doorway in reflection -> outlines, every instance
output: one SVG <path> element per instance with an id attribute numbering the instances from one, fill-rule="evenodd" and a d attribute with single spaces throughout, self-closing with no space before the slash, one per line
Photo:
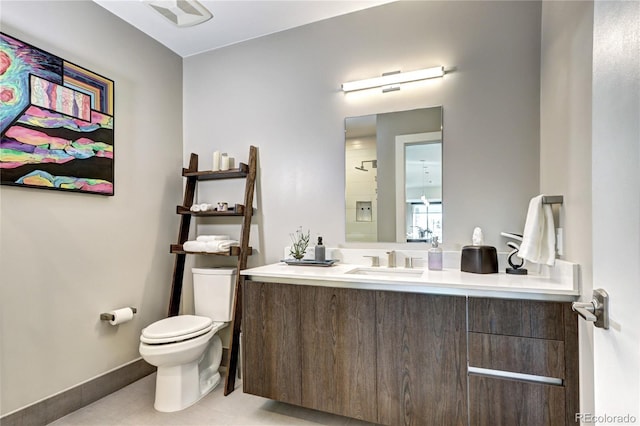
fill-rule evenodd
<path id="1" fill-rule="evenodd" d="M 425 199 L 425 201 L 415 202 L 410 202 L 407 211 L 407 217 L 406 222 L 408 225 L 406 236 L 406 242 L 431 242 L 436 236 L 440 242 L 442 239 L 442 202 L 430 202 Z"/>

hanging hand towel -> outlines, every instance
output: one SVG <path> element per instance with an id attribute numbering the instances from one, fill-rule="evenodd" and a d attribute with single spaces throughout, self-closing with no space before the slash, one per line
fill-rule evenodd
<path id="1" fill-rule="evenodd" d="M 517 256 L 528 261 L 535 263 L 553 266 L 555 262 L 555 228 L 552 210 L 550 204 L 542 204 L 543 195 L 539 195 L 531 199 L 528 210 L 523 235 L 523 239 Z"/>

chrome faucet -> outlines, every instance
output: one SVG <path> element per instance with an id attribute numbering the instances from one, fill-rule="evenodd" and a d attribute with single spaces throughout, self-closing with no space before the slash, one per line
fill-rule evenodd
<path id="1" fill-rule="evenodd" d="M 392 251 L 386 252 L 388 256 L 388 267 L 391 268 L 395 268 L 396 266 L 396 254 L 394 250 L 390 250 Z"/>
<path id="2" fill-rule="evenodd" d="M 371 258 L 371 266 L 374 267 L 378 267 L 380 266 L 379 261 L 379 257 L 377 256 L 362 256 L 364 257 Z"/>

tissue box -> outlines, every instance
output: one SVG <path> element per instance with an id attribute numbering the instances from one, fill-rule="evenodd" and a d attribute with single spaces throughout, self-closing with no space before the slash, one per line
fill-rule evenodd
<path id="1" fill-rule="evenodd" d="M 476 245 L 478 246 L 465 246 L 462 248 L 461 259 L 461 271 L 466 272 L 482 274 L 498 273 L 497 249 L 492 246 Z"/>

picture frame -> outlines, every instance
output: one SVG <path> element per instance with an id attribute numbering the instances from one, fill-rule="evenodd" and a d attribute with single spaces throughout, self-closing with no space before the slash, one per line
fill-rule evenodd
<path id="1" fill-rule="evenodd" d="M 114 81 L 4 33 L 0 32 L 0 184 L 31 188 L 40 188 L 114 196 Z"/>

